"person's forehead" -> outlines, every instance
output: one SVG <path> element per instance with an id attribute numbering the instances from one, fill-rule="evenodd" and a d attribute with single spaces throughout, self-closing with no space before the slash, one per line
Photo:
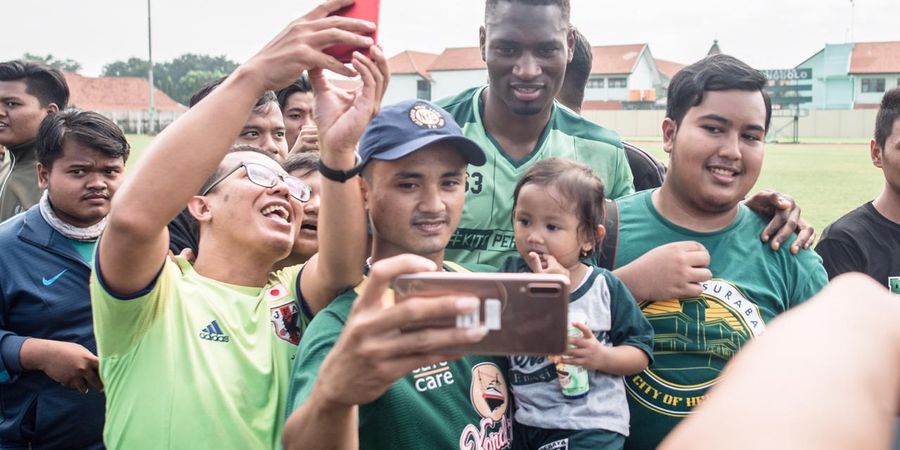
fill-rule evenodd
<path id="1" fill-rule="evenodd" d="M 508 34 L 518 36 L 527 37 L 533 40 L 539 40 L 553 37 L 549 34 L 565 31 L 569 28 L 562 16 L 562 11 L 558 5 L 533 5 L 515 2 L 505 2 L 501 1 L 493 12 L 487 15 L 485 25 L 488 38 L 502 38 Z"/>
<path id="2" fill-rule="evenodd" d="M 687 114 L 697 117 L 719 116 L 741 125 L 757 125 L 761 127 L 765 127 L 766 111 L 764 99 L 761 91 L 728 90 L 724 91 L 706 91 L 700 104 L 689 109 Z"/>
<path id="3" fill-rule="evenodd" d="M 0 81 L 0 99 L 12 97 L 23 99 L 33 99 L 37 101 L 37 98 L 27 92 L 27 83 L 23 80 L 15 80 L 13 81 Z"/>
<path id="4" fill-rule="evenodd" d="M 292 108 L 302 108 L 307 109 L 311 108 L 314 101 L 314 98 L 312 92 L 295 92 L 289 96 L 285 104 L 285 110 L 289 110 Z"/>
<path id="5" fill-rule="evenodd" d="M 124 158 L 111 156 L 89 145 L 86 145 L 74 139 L 64 139 L 62 147 L 62 151 L 53 166 L 60 165 L 78 165 L 82 164 L 107 166 L 112 165 L 124 165 Z"/>
<path id="6" fill-rule="evenodd" d="M 457 148 L 452 144 L 445 142 L 436 142 L 428 145 L 416 151 L 396 160 L 390 161 L 380 161 L 376 159 L 375 161 L 389 163 L 389 165 L 397 170 L 404 170 L 424 173 L 429 172 L 445 172 L 456 169 L 463 168 L 467 165 L 465 159 Z"/>
<path id="7" fill-rule="evenodd" d="M 241 162 L 258 164 L 263 165 L 273 170 L 277 173 L 286 174 L 280 164 L 270 157 L 253 151 L 238 151 L 227 154 L 221 163 L 227 170 Z"/>
<path id="8" fill-rule="evenodd" d="M 266 127 L 273 128 L 284 127 L 283 117 L 277 103 L 272 102 L 263 108 L 254 109 L 251 113 L 247 120 L 244 127 Z"/>

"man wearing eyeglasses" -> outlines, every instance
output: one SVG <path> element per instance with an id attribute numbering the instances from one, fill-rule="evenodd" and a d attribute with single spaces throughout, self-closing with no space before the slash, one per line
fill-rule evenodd
<path id="1" fill-rule="evenodd" d="M 323 186 L 323 203 L 357 206 L 347 209 L 322 210 L 318 220 L 331 232 L 321 234 L 322 251 L 301 268 L 297 265 L 270 274 L 270 268 L 289 253 L 303 216 L 301 202 L 310 199 L 309 186 L 290 176 L 271 158 L 251 151 L 228 152 L 261 93 L 287 85 L 306 69 L 327 68 L 344 76 L 360 75 L 364 86 L 356 92 L 345 93 L 321 80 L 319 92 L 320 143 L 325 148 L 351 149 L 378 108 L 389 72 L 382 51 L 362 34 L 374 31 L 374 24 L 360 20 L 327 16 L 353 0 L 330 0 L 295 22 L 153 141 L 112 207 L 107 228 L 98 245 L 92 291 L 101 374 L 107 390 L 107 420 L 104 435 L 107 448 L 271 449 L 277 447 L 281 433 L 290 370 L 300 337 L 312 315 L 345 288 L 361 280 L 365 249 L 344 248 L 350 238 L 365 239 L 364 216 L 357 180 Z M 200 225 L 199 253 L 193 266 L 182 258 L 167 259 L 168 235 L 166 224 L 186 206 Z M 321 51 L 335 43 L 368 48 L 371 59 L 356 52 L 351 69 Z"/>

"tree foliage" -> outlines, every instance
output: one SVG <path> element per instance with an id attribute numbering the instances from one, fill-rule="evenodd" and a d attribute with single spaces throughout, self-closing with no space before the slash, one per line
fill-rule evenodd
<path id="1" fill-rule="evenodd" d="M 187 53 L 167 62 L 155 63 L 153 69 L 154 85 L 180 103 L 187 105 L 192 94 L 204 84 L 228 74 L 239 65 L 223 56 L 212 56 Z M 125 61 L 118 61 L 105 65 L 103 69 L 103 76 L 114 76 L 147 77 L 149 65 L 147 60 L 132 57 Z"/>
<path id="2" fill-rule="evenodd" d="M 55 57 L 51 54 L 43 55 L 39 55 L 26 52 L 22 58 L 29 61 L 39 62 L 56 69 L 71 72 L 78 72 L 82 67 L 80 63 L 71 59 L 60 59 Z"/>

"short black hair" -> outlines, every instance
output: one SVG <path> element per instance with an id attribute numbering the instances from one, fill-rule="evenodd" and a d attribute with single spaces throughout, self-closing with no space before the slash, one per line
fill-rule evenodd
<path id="1" fill-rule="evenodd" d="M 277 100 L 281 109 L 284 110 L 289 97 L 295 93 L 303 93 L 312 92 L 312 87 L 306 72 L 302 76 L 286 87 L 276 92 Z"/>
<path id="2" fill-rule="evenodd" d="M 227 75 L 207 83 L 197 90 L 191 97 L 189 101 L 189 107 L 193 107 L 207 96 L 225 80 L 228 76 Z M 254 111 L 268 106 L 269 103 L 277 103 L 278 100 L 273 91 L 270 90 L 265 92 L 262 96 L 258 98 L 256 103 L 254 106 Z"/>
<path id="3" fill-rule="evenodd" d="M 50 170 L 54 162 L 62 156 L 64 143 L 68 140 L 73 140 L 84 146 L 98 151 L 112 158 L 121 158 L 126 162 L 130 152 L 130 146 L 120 128 L 111 120 L 102 115 L 92 111 L 83 111 L 75 108 L 71 108 L 64 111 L 46 116 L 41 123 L 35 139 L 35 151 L 39 162 Z"/>
<path id="4" fill-rule="evenodd" d="M 569 0 L 487 0 L 485 10 L 485 23 L 489 15 L 495 11 L 500 2 L 515 3 L 530 5 L 544 6 L 545 5 L 554 5 L 560 8 L 562 17 L 566 24 L 570 24 L 570 4 Z"/>
<path id="5" fill-rule="evenodd" d="M 38 99 L 43 108 L 52 103 L 56 104 L 59 110 L 65 109 L 68 104 L 70 93 L 68 85 L 62 72 L 56 69 L 37 62 L 18 60 L 14 60 L 0 63 L 0 81 L 23 81 L 26 86 L 26 92 Z"/>
<path id="6" fill-rule="evenodd" d="M 598 238 L 595 231 L 599 225 L 603 225 L 603 214 L 605 195 L 605 190 L 603 182 L 587 165 L 572 160 L 561 158 L 549 158 L 537 162 L 531 166 L 519 180 L 514 190 L 513 197 L 513 211 L 515 212 L 519 194 L 523 186 L 530 184 L 536 185 L 542 188 L 555 188 L 565 201 L 571 202 L 570 207 L 575 214 L 578 221 L 577 229 L 581 237 L 592 244 L 591 255 L 598 255 L 602 243 Z M 512 219 L 515 225 L 515 215 Z"/>
<path id="7" fill-rule="evenodd" d="M 282 164 L 282 167 L 286 172 L 291 173 L 295 171 L 301 171 L 301 176 L 307 176 L 318 169 L 320 157 L 318 152 L 303 152 L 305 153 L 294 154 L 290 155 Z"/>
<path id="8" fill-rule="evenodd" d="M 883 152 L 887 143 L 887 139 L 892 133 L 895 121 L 900 117 L 900 87 L 896 87 L 885 93 L 883 97 L 877 114 L 874 135 L 875 141 Z"/>
<path id="9" fill-rule="evenodd" d="M 567 65 L 563 84 L 557 97 L 560 102 L 574 110 L 580 110 L 584 97 L 585 88 L 591 73 L 593 58 L 591 45 L 583 34 L 575 28 L 574 33 L 575 41 L 572 60 Z"/>
<path id="10" fill-rule="evenodd" d="M 680 70 L 672 79 L 668 87 L 666 116 L 674 121 L 679 125 L 689 109 L 702 103 L 705 92 L 712 91 L 740 90 L 745 91 L 759 91 L 763 97 L 766 111 L 765 130 L 769 129 L 771 118 L 771 101 L 765 89 L 768 81 L 764 74 L 736 58 L 725 54 L 718 54 L 707 57 Z"/>

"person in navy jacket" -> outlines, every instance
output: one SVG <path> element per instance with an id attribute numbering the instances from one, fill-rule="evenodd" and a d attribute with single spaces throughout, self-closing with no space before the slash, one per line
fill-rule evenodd
<path id="1" fill-rule="evenodd" d="M 48 116 L 41 124 L 35 144 L 38 161 L 36 176 L 43 191 L 40 203 L 0 225 L 0 383 L 0 449 L 55 449 L 60 448 L 101 449 L 105 403 L 99 376 L 88 283 L 96 241 L 104 227 L 111 199 L 122 180 L 130 147 L 121 131 L 113 122 L 94 112 L 68 110 Z"/>

